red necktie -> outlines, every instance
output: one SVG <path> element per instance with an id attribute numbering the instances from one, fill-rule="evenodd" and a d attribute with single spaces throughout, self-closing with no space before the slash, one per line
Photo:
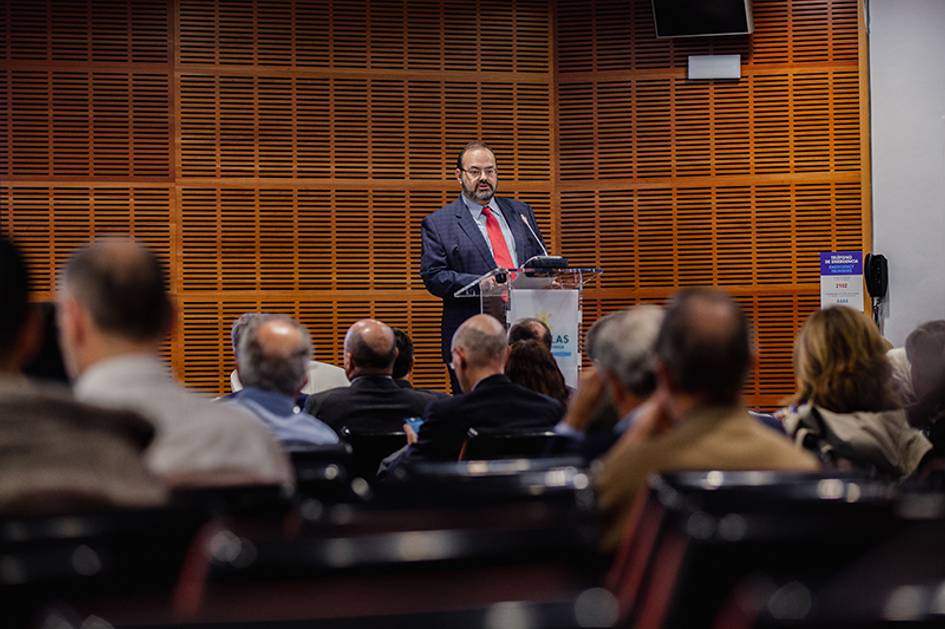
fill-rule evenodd
<path id="1" fill-rule="evenodd" d="M 498 221 L 490 207 L 484 206 L 481 210 L 486 217 L 486 226 L 492 248 L 494 258 L 498 266 L 507 269 L 514 269 L 515 267 L 505 239 L 502 232 Z"/>

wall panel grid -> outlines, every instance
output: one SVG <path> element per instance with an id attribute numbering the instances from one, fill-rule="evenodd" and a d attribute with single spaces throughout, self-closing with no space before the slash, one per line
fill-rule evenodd
<path id="1" fill-rule="evenodd" d="M 604 267 L 604 275 L 585 301 L 585 327 L 598 316 L 632 303 L 661 302 L 681 286 L 718 285 L 733 293 L 753 321 L 760 357 L 746 387 L 749 402 L 762 407 L 774 407 L 794 390 L 790 353 L 797 328 L 819 304 L 819 251 L 869 248 L 868 120 L 866 116 L 865 37 L 862 3 L 857 0 L 798 0 L 752 3 L 756 30 L 751 36 L 655 40 L 650 0 L 594 0 L 578 3 L 560 1 L 556 4 L 559 147 L 560 252 L 573 262 Z M 685 76 L 689 54 L 741 54 L 743 78 L 737 81 L 688 81 Z"/>
<path id="2" fill-rule="evenodd" d="M 738 82 L 689 81 L 678 77 L 568 82 L 561 82 L 559 97 L 561 180 L 730 176 L 860 171 L 860 127 L 859 76 L 855 69 L 749 76 Z"/>
<path id="3" fill-rule="evenodd" d="M 498 153 L 502 189 L 533 205 L 546 235 L 556 234 L 556 206 L 552 8 L 547 0 L 512 2 L 292 0 L 47 0 L 41 2 L 1 1 L 0 176 L 0 228 L 22 243 L 33 265 L 38 299 L 52 296 L 57 272 L 70 253 L 93 237 L 127 233 L 154 246 L 170 270 L 171 288 L 182 315 L 169 349 L 176 372 L 190 385 L 212 393 L 225 392 L 232 361 L 228 340 L 229 323 L 243 311 L 260 309 L 294 314 L 311 327 L 319 358 L 339 362 L 342 333 L 356 318 L 374 315 L 407 328 L 417 347 L 416 383 L 441 389 L 447 382 L 438 355 L 439 302 L 424 292 L 418 273 L 420 219 L 457 195 L 452 164 L 456 151 L 471 139 L 486 139 Z"/>
<path id="4" fill-rule="evenodd" d="M 727 287 L 742 301 L 757 327 L 761 359 L 747 388 L 752 403 L 771 406 L 791 391 L 790 346 L 794 332 L 816 303 L 816 253 L 823 249 L 868 248 L 869 207 L 863 53 L 866 38 L 858 0 L 797 0 L 753 3 L 756 31 L 752 36 L 670 41 L 654 39 L 650 0 L 517 0 L 266 0 L 1 0 L 0 5 L 0 230 L 21 242 L 33 265 L 38 298 L 51 296 L 57 271 L 72 250 L 96 236 L 127 233 L 152 245 L 170 269 L 171 289 L 183 315 L 166 353 L 187 384 L 211 393 L 223 393 L 232 363 L 227 328 L 245 310 L 292 313 L 311 328 L 319 359 L 339 362 L 344 328 L 361 316 L 377 316 L 406 328 L 416 340 L 418 385 L 445 387 L 438 349 L 439 303 L 424 292 L 418 274 L 419 220 L 457 194 L 451 163 L 457 148 L 479 137 L 496 147 L 502 191 L 534 205 L 545 235 L 574 263 L 601 265 L 607 272 L 585 302 L 585 325 L 598 315 L 638 301 L 661 301 L 677 287 L 708 283 Z M 687 54 L 742 53 L 744 78 L 736 82 L 687 82 L 684 71 Z"/>

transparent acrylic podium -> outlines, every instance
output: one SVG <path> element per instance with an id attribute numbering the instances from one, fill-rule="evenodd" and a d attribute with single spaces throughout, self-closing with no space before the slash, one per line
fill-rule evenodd
<path id="1" fill-rule="evenodd" d="M 552 352 L 569 386 L 576 387 L 581 360 L 580 333 L 582 317 L 581 296 L 583 289 L 601 275 L 602 270 L 594 267 L 530 268 L 526 266 L 512 271 L 497 268 L 483 275 L 456 292 L 454 296 L 458 298 L 479 299 L 482 313 L 492 315 L 508 328 L 514 321 L 529 317 L 537 318 L 548 324 L 552 332 Z"/>

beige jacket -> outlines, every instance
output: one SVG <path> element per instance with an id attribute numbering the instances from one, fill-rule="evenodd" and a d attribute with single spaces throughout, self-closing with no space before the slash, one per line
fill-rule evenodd
<path id="1" fill-rule="evenodd" d="M 817 425 L 813 417 L 813 408 L 817 410 L 829 430 L 861 460 L 901 478 L 911 474 L 932 446 L 922 433 L 909 426 L 905 410 L 875 412 L 836 413 L 820 407 L 805 404 L 796 408 L 786 409 L 778 413 L 788 433 L 798 439 L 799 429 L 808 426 L 816 430 Z"/>
<path id="2" fill-rule="evenodd" d="M 813 456 L 799 449 L 788 439 L 755 420 L 742 408 L 710 408 L 698 412 L 668 431 L 639 444 L 618 443 L 605 458 L 595 480 L 604 527 L 603 546 L 608 550 L 616 547 L 625 528 L 636 493 L 644 487 L 647 477 L 652 473 L 673 471 L 738 470 L 816 471 L 821 468 Z"/>

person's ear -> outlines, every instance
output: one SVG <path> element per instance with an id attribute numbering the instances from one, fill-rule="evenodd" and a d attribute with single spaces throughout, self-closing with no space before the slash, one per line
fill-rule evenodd
<path id="1" fill-rule="evenodd" d="M 454 372 L 458 374 L 462 370 L 466 369 L 466 360 L 462 349 L 458 347 L 454 347 L 452 350 L 451 362 Z"/>
<path id="2" fill-rule="evenodd" d="M 347 351 L 343 351 L 343 368 L 346 373 L 350 371 L 351 365 L 351 354 Z"/>
<path id="3" fill-rule="evenodd" d="M 168 313 L 167 330 L 165 330 L 165 337 L 170 338 L 174 333 L 176 326 L 178 311 L 177 303 L 173 300 L 169 300 L 168 309 Z"/>
<path id="4" fill-rule="evenodd" d="M 81 307 L 75 299 L 67 298 L 59 303 L 57 309 L 57 322 L 60 333 L 60 338 L 64 340 L 68 340 L 73 346 L 81 344 L 88 335 L 86 316 Z"/>
<path id="5" fill-rule="evenodd" d="M 455 171 L 455 176 L 458 182 L 462 183 L 462 172 L 463 172 L 460 168 L 456 168 Z"/>

